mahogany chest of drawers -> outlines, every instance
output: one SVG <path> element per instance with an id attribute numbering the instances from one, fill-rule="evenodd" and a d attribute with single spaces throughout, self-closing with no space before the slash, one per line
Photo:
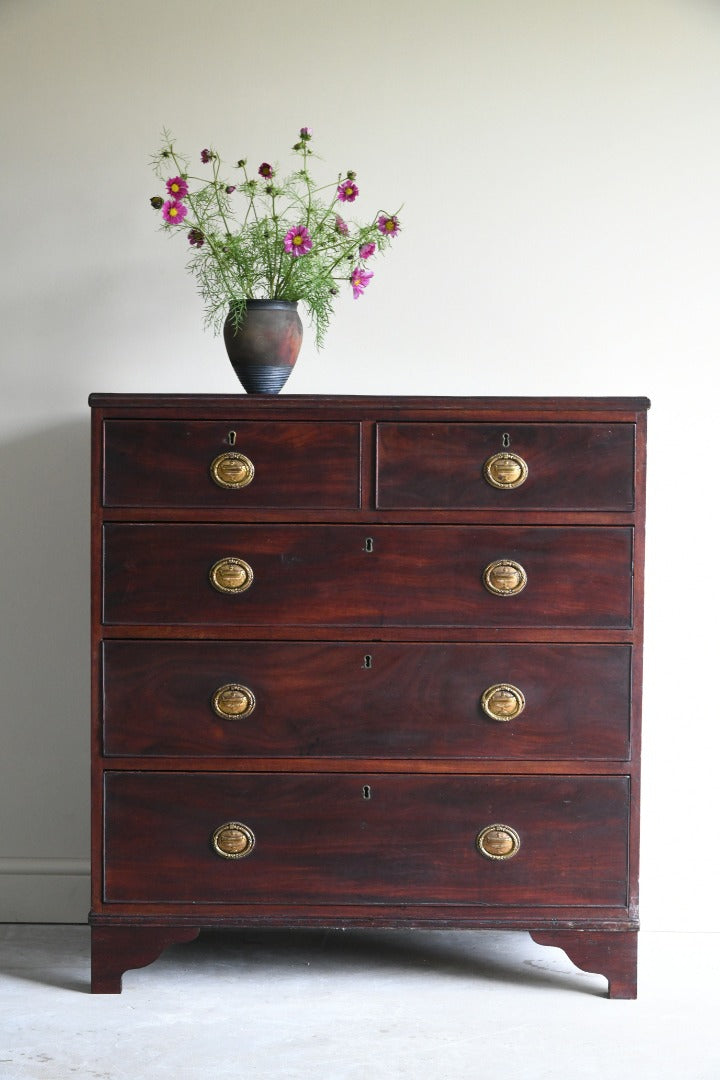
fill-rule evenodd
<path id="1" fill-rule="evenodd" d="M 580 967 L 607 975 L 610 996 L 633 997 L 636 983 L 645 431 L 646 399 L 558 399 L 93 395 L 93 824 L 92 991 L 120 992 L 123 971 L 150 963 L 168 943 L 189 940 L 208 927 L 395 927 L 528 929 L 538 942 L 561 946 Z"/>

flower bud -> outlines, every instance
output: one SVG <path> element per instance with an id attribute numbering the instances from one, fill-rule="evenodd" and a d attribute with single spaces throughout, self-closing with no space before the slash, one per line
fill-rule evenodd
<path id="1" fill-rule="evenodd" d="M 304 141 L 308 141 L 312 136 L 312 128 L 305 126 L 300 129 L 300 138 Z"/>
<path id="2" fill-rule="evenodd" d="M 228 195 L 233 193 L 236 189 L 236 185 L 229 185 L 225 187 L 225 191 Z"/>
<path id="3" fill-rule="evenodd" d="M 356 172 L 351 170 L 348 170 L 347 174 L 347 179 L 351 181 L 355 180 L 357 176 Z"/>
<path id="4" fill-rule="evenodd" d="M 153 208 L 157 210 L 161 209 L 163 205 L 164 201 L 162 197 L 158 196 L 154 196 L 150 198 L 150 203 Z"/>
<path id="5" fill-rule="evenodd" d="M 237 163 L 237 167 L 239 168 L 243 168 L 247 165 L 246 159 L 239 159 Z"/>

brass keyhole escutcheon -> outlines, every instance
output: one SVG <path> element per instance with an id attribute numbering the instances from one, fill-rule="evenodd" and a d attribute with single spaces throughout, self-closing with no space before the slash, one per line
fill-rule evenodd
<path id="1" fill-rule="evenodd" d="M 219 826 L 212 835 L 212 846 L 216 853 L 225 859 L 239 859 L 248 856 L 255 847 L 255 837 L 252 831 L 247 825 L 237 822 L 226 822 Z"/>
<path id="2" fill-rule="evenodd" d="M 484 712 L 493 720 L 504 722 L 514 720 L 521 714 L 525 707 L 525 698 L 521 690 L 512 684 L 500 683 L 488 687 L 482 695 L 481 704 Z"/>
<path id="3" fill-rule="evenodd" d="M 241 684 L 235 683 L 228 683 L 218 688 L 213 695 L 211 701 L 213 709 L 217 715 L 223 719 L 238 719 L 248 717 L 254 711 L 256 704 L 256 697 L 249 688 Z"/>
<path id="4" fill-rule="evenodd" d="M 516 595 L 524 589 L 527 583 L 527 574 L 523 567 L 517 561 L 506 559 L 500 559 L 492 562 L 486 567 L 483 573 L 483 582 L 488 591 L 499 596 L 509 596 Z"/>
<path id="5" fill-rule="evenodd" d="M 529 472 L 528 465 L 520 455 L 506 450 L 493 455 L 485 461 L 483 471 L 486 481 L 492 486 L 498 489 L 514 489 L 520 487 L 526 480 Z"/>
<path id="6" fill-rule="evenodd" d="M 247 486 L 252 482 L 255 472 L 255 468 L 252 462 L 246 455 L 233 451 L 219 454 L 212 462 L 210 468 L 210 473 L 213 480 L 218 486 L 226 489 L 237 490 Z"/>
<path id="7" fill-rule="evenodd" d="M 254 574 L 250 565 L 241 558 L 230 556 L 218 560 L 212 567 L 209 574 L 211 584 L 217 591 L 228 594 L 237 594 L 246 591 L 253 582 Z"/>
<path id="8" fill-rule="evenodd" d="M 520 838 L 517 832 L 509 826 L 502 824 L 492 824 L 481 830 L 476 837 L 476 848 L 481 854 L 490 859 L 500 861 L 507 860 L 515 856 L 520 847 Z"/>

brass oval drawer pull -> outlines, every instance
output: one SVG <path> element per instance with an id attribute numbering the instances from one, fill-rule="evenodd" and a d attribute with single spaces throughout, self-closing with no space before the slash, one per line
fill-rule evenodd
<path id="1" fill-rule="evenodd" d="M 525 698 L 521 690 L 512 684 L 500 683 L 488 687 L 482 695 L 481 704 L 484 712 L 493 720 L 504 722 L 514 720 L 521 714 L 525 707 Z"/>
<path id="2" fill-rule="evenodd" d="M 243 592 L 249 588 L 253 581 L 254 575 L 252 568 L 244 559 L 231 556 L 218 560 L 212 567 L 209 575 L 212 586 L 219 592 L 230 594 L 235 594 Z"/>
<path id="3" fill-rule="evenodd" d="M 483 582 L 488 591 L 499 596 L 509 596 L 516 595 L 524 589 L 527 583 L 527 574 L 524 568 L 517 561 L 506 559 L 500 559 L 492 562 L 486 567 L 483 573 Z"/>
<path id="4" fill-rule="evenodd" d="M 507 451 L 503 451 L 493 455 L 485 461 L 483 471 L 486 481 L 493 487 L 504 490 L 519 488 L 527 478 L 529 470 L 526 462 L 520 455 Z"/>
<path id="5" fill-rule="evenodd" d="M 210 471 L 212 479 L 220 488 L 236 490 L 246 487 L 252 482 L 255 472 L 254 463 L 245 455 L 235 451 L 221 453 L 211 462 Z"/>
<path id="6" fill-rule="evenodd" d="M 227 859 L 239 859 L 248 856 L 255 847 L 255 837 L 252 831 L 247 825 L 237 822 L 225 822 L 216 829 L 212 836 L 212 847 L 218 855 Z"/>
<path id="7" fill-rule="evenodd" d="M 256 704 L 256 697 L 249 688 L 241 684 L 235 683 L 228 683 L 220 687 L 214 692 L 211 701 L 214 712 L 223 719 L 236 719 L 248 717 L 254 711 Z"/>
<path id="8" fill-rule="evenodd" d="M 476 837 L 476 849 L 487 858 L 500 861 L 509 859 L 515 856 L 520 847 L 520 838 L 517 832 L 509 826 L 502 824 L 492 824 L 481 830 Z"/>

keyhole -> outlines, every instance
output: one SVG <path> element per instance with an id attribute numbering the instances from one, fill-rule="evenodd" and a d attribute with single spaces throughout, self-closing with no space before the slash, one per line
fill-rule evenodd
<path id="1" fill-rule="evenodd" d="M 368 537 L 365 541 L 365 552 L 373 552 L 374 542 L 372 537 Z"/>
<path id="2" fill-rule="evenodd" d="M 364 800 L 371 800 L 371 787 L 367 784 L 363 786 L 362 792 L 362 796 Z"/>
<path id="3" fill-rule="evenodd" d="M 363 664 L 364 668 L 368 669 L 372 668 L 373 659 L 371 654 L 366 654 L 363 660 Z"/>
<path id="4" fill-rule="evenodd" d="M 510 436 L 507 432 L 502 434 L 502 444 L 503 448 L 509 448 L 510 444 Z"/>
<path id="5" fill-rule="evenodd" d="M 228 433 L 227 441 L 230 446 L 234 446 L 236 443 L 236 431 L 230 430 Z"/>

